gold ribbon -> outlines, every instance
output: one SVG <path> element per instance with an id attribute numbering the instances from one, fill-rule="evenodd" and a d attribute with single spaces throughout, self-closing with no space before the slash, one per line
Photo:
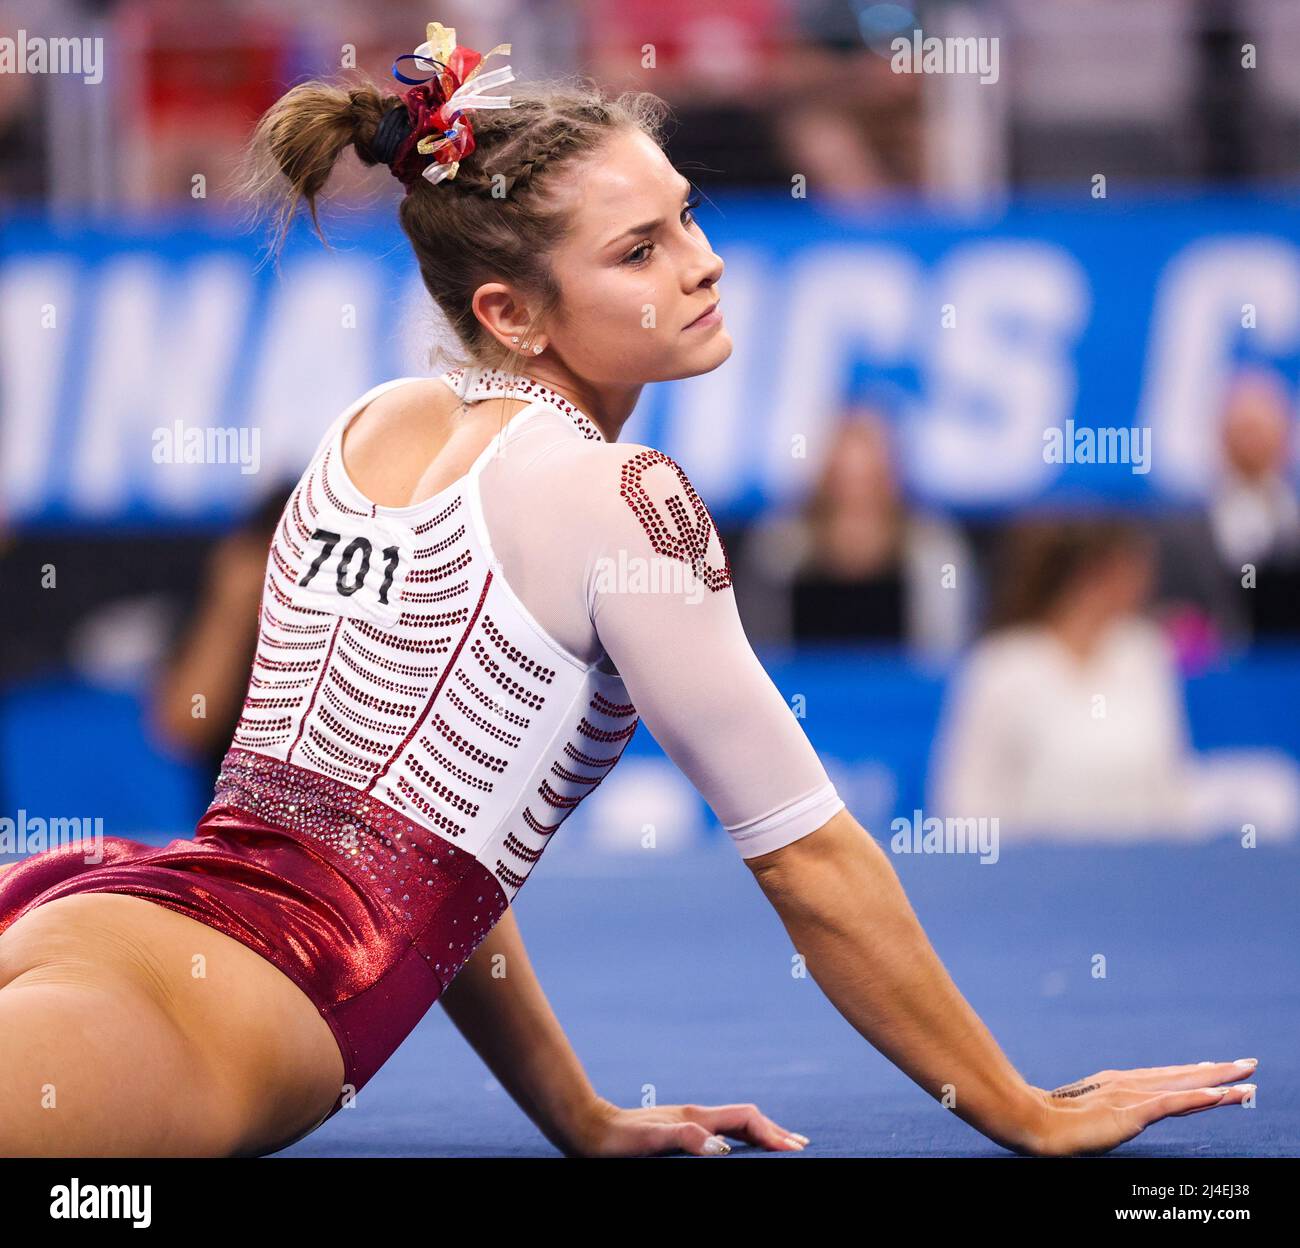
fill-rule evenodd
<path id="1" fill-rule="evenodd" d="M 416 49 L 416 56 L 423 58 L 427 57 L 447 65 L 457 45 L 455 28 L 444 27 L 440 22 L 430 22 L 426 28 L 426 42 Z M 429 155 L 452 143 L 452 139 L 445 135 L 427 135 L 417 143 L 416 150 L 423 155 Z M 478 64 L 459 84 L 462 88 L 477 76 L 491 56 L 501 54 L 510 54 L 513 46 L 509 43 L 500 43 L 482 56 Z M 459 161 L 450 161 L 427 169 L 424 176 L 433 182 L 455 177 L 459 166 Z M 453 129 L 463 128 L 463 119 L 458 116 L 452 124 Z"/>

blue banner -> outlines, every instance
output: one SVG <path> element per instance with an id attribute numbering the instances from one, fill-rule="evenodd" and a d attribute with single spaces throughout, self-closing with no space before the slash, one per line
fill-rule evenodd
<path id="1" fill-rule="evenodd" d="M 836 426 L 850 406 L 872 406 L 894 422 L 903 484 L 913 500 L 962 512 L 1057 504 L 1182 505 L 1202 499 L 1218 472 L 1218 421 L 1233 374 L 1245 365 L 1274 371 L 1293 404 L 1300 367 L 1300 223 L 1294 200 L 1237 196 L 1094 199 L 1083 186 L 1076 197 L 1026 200 L 980 219 L 943 217 L 902 202 L 850 210 L 767 196 L 716 196 L 700 210 L 700 222 L 727 266 L 719 287 L 735 353 L 719 370 L 700 377 L 647 387 L 622 439 L 656 445 L 680 461 L 721 521 L 800 499 L 823 466 Z M 333 250 L 297 230 L 277 267 L 259 263 L 262 237 L 230 227 L 120 222 L 109 228 L 66 228 L 27 219 L 7 222 L 0 264 L 0 473 L 8 516 L 27 524 L 208 524 L 235 514 L 282 477 L 296 478 L 328 422 L 370 385 L 395 375 L 425 375 L 441 326 L 392 214 L 343 218 L 327 225 Z"/>

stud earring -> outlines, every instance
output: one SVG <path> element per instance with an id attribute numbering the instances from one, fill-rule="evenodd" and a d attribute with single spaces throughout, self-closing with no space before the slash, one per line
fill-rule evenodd
<path id="1" fill-rule="evenodd" d="M 512 343 L 518 343 L 519 339 L 518 335 L 514 335 L 511 339 Z"/>
<path id="2" fill-rule="evenodd" d="M 542 345 L 538 344 L 533 347 L 534 354 L 540 353 L 543 349 Z"/>

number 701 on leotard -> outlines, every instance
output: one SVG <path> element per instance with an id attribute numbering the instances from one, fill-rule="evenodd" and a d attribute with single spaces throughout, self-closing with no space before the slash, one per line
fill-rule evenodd
<path id="1" fill-rule="evenodd" d="M 339 594 L 349 597 L 362 587 L 370 569 L 372 544 L 366 537 L 357 536 L 342 551 L 336 570 L 336 587 Z M 333 552 L 341 538 L 341 534 L 318 527 L 312 535 L 312 541 L 320 540 L 326 543 L 298 584 L 305 587 L 310 583 Z M 399 560 L 398 546 L 388 546 L 381 551 L 385 561 L 385 571 L 377 599 L 387 606 L 388 595 Z M 360 553 L 360 566 L 350 584 L 353 560 Z"/>
<path id="2" fill-rule="evenodd" d="M 348 533 L 346 525 L 316 527 L 312 533 L 308 550 L 303 555 L 294 591 L 303 604 L 332 614 L 365 618 L 380 626 L 395 625 L 401 613 L 401 586 L 410 563 L 410 551 L 404 555 L 399 534 L 371 519 L 364 526 L 365 534 Z M 314 555 L 310 551 L 319 543 Z"/>

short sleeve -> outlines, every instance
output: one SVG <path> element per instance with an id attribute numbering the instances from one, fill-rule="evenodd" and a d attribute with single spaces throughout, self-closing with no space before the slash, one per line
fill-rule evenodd
<path id="1" fill-rule="evenodd" d="M 709 805 L 745 858 L 771 852 L 823 826 L 844 804 L 796 717 L 752 650 L 738 615 L 730 562 L 709 511 L 680 466 L 663 452 L 640 446 L 619 444 L 601 449 L 604 461 L 593 500 L 585 584 L 590 619 L 604 652 L 616 666 L 646 727 Z"/>

